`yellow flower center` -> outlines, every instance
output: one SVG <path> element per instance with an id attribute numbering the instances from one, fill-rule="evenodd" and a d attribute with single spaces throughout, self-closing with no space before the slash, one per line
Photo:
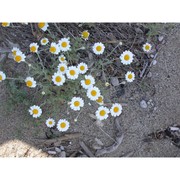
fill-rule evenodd
<path id="1" fill-rule="evenodd" d="M 62 77 L 58 76 L 55 78 L 56 82 L 61 82 L 61 78 Z"/>
<path id="2" fill-rule="evenodd" d="M 41 23 L 43 22 L 39 23 L 38 22 L 38 27 L 42 29 L 45 25 L 45 23 Z"/>
<path id="3" fill-rule="evenodd" d="M 52 125 L 54 123 L 51 121 L 49 121 L 49 125 Z"/>
<path id="4" fill-rule="evenodd" d="M 2 25 L 4 27 L 8 26 L 10 24 L 6 22 L 3 22 Z"/>
<path id="5" fill-rule="evenodd" d="M 52 46 L 51 48 L 50 46 L 50 51 L 51 53 L 55 53 L 56 51 L 56 47 Z"/>
<path id="6" fill-rule="evenodd" d="M 96 96 L 97 94 L 98 93 L 94 90 L 92 90 L 91 93 L 92 96 Z"/>
<path id="7" fill-rule="evenodd" d="M 62 42 L 62 44 L 61 44 L 63 48 L 66 48 L 68 44 L 66 43 L 68 42 Z"/>
<path id="8" fill-rule="evenodd" d="M 33 52 L 37 51 L 36 50 L 36 48 L 37 47 L 34 46 L 30 47 L 30 51 Z"/>
<path id="9" fill-rule="evenodd" d="M 90 85 L 91 84 L 91 80 L 90 79 L 86 79 L 85 82 L 86 85 Z"/>
<path id="10" fill-rule="evenodd" d="M 32 81 L 28 80 L 26 83 L 27 86 L 30 87 L 33 85 Z"/>
<path id="11" fill-rule="evenodd" d="M 124 60 L 128 61 L 130 58 L 130 57 L 127 53 L 124 57 Z"/>
<path id="12" fill-rule="evenodd" d="M 87 39 L 89 36 L 89 32 L 87 31 L 83 31 L 82 33 L 82 37 L 85 39 Z"/>
<path id="13" fill-rule="evenodd" d="M 105 110 L 101 110 L 100 112 L 100 116 L 105 116 L 106 115 L 106 111 Z"/>
<path id="14" fill-rule="evenodd" d="M 74 76 L 76 74 L 75 70 L 70 70 L 70 72 L 69 72 L 71 76 Z"/>
<path id="15" fill-rule="evenodd" d="M 61 57 L 61 61 L 64 61 L 66 59 L 63 57 Z"/>
<path id="16" fill-rule="evenodd" d="M 131 75 L 130 73 L 128 76 L 128 79 L 132 79 L 133 77 L 132 73 Z"/>
<path id="17" fill-rule="evenodd" d="M 102 47 L 101 46 L 97 46 L 96 49 L 97 51 L 101 51 L 102 49 Z"/>
<path id="18" fill-rule="evenodd" d="M 85 70 L 85 67 L 84 66 L 80 66 L 80 70 L 83 71 Z"/>
<path id="19" fill-rule="evenodd" d="M 103 97 L 101 96 L 99 96 L 97 100 L 96 101 L 96 102 L 101 103 L 103 102 Z"/>
<path id="20" fill-rule="evenodd" d="M 65 71 L 65 67 L 61 66 L 60 69 L 61 72 L 64 72 Z"/>
<path id="21" fill-rule="evenodd" d="M 19 55 L 17 55 L 16 57 L 15 55 L 15 60 L 16 62 L 20 62 L 22 59 L 23 58 Z"/>
<path id="22" fill-rule="evenodd" d="M 2 79 L 2 75 L 0 75 L 0 82 Z"/>
<path id="23" fill-rule="evenodd" d="M 65 128 L 66 127 L 66 123 L 64 122 L 63 121 L 60 125 L 61 128 Z"/>
<path id="24" fill-rule="evenodd" d="M 80 107 L 80 102 L 79 101 L 75 101 L 74 104 L 74 106 L 78 107 L 79 105 Z"/>
<path id="25" fill-rule="evenodd" d="M 116 114 L 119 110 L 119 108 L 118 107 L 114 107 L 114 111 Z"/>
<path id="26" fill-rule="evenodd" d="M 45 44 L 47 41 L 48 40 L 44 39 L 41 41 Z"/>
<path id="27" fill-rule="evenodd" d="M 34 109 L 33 112 L 33 114 L 38 114 L 38 110 L 36 109 Z"/>
<path id="28" fill-rule="evenodd" d="M 150 50 L 150 46 L 148 45 L 146 45 L 145 48 L 146 50 Z"/>

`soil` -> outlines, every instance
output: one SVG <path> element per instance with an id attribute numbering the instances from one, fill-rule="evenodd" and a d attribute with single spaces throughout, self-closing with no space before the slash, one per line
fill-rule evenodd
<path id="1" fill-rule="evenodd" d="M 152 66 L 150 70 L 152 77 L 145 77 L 142 81 L 133 83 L 125 84 L 125 93 L 123 93 L 118 97 L 118 101 L 123 104 L 123 112 L 119 119 L 124 138 L 118 149 L 111 153 L 103 155 L 105 157 L 124 157 L 128 156 L 135 157 L 180 157 L 180 149 L 173 145 L 169 139 L 153 140 L 147 142 L 144 140 L 149 134 L 158 130 L 167 128 L 170 124 L 180 124 L 180 95 L 180 77 L 180 63 L 179 65 L 180 53 L 178 48 L 180 45 L 180 27 L 178 24 L 174 29 L 169 32 L 165 43 L 160 48 L 156 58 L 157 64 Z M 0 109 L 0 157 L 45 157 L 50 156 L 46 153 L 42 152 L 40 144 L 37 144 L 35 138 L 44 137 L 47 130 L 44 124 L 38 125 L 25 116 L 21 108 L 22 104 L 9 112 L 7 111 L 8 107 L 6 103 L 8 97 L 3 83 L 0 83 L 0 100 L 1 104 Z M 79 140 L 82 140 L 89 146 L 93 153 L 95 152 L 94 148 L 95 138 L 98 138 L 106 146 L 113 144 L 114 142 L 116 130 L 114 126 L 115 124 L 113 118 L 108 119 L 102 124 L 98 125 L 95 121 L 89 114 L 93 114 L 96 108 L 96 105 L 92 103 L 91 105 L 86 105 L 86 109 L 79 117 L 77 122 L 73 121 L 76 116 L 77 115 L 70 112 L 71 116 L 70 118 L 72 122 L 71 126 L 73 127 L 69 132 L 81 132 L 82 136 L 78 140 L 73 140 L 64 148 L 70 155 L 74 151 L 80 149 Z M 140 103 L 143 99 L 147 102 L 147 108 L 144 109 L 140 107 Z M 112 88 L 108 89 L 112 93 Z"/>

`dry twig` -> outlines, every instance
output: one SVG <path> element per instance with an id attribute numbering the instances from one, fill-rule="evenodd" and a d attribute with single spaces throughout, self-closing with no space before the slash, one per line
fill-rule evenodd
<path id="1" fill-rule="evenodd" d="M 99 156 L 107 153 L 110 153 L 116 150 L 122 142 L 124 135 L 122 133 L 121 128 L 117 117 L 115 120 L 115 125 L 118 131 L 117 131 L 115 140 L 116 142 L 110 146 L 106 147 L 103 148 L 96 151 L 95 156 Z"/>

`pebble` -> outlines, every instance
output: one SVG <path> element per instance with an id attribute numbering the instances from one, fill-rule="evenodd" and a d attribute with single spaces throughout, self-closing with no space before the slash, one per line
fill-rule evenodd
<path id="1" fill-rule="evenodd" d="M 111 77 L 110 80 L 111 80 L 111 84 L 114 86 L 118 86 L 119 84 L 119 82 L 118 77 Z"/>
<path id="2" fill-rule="evenodd" d="M 157 107 L 154 107 L 154 111 L 158 110 L 157 109 Z"/>
<path id="3" fill-rule="evenodd" d="M 61 149 L 56 147 L 55 146 L 55 151 L 58 153 L 62 152 L 61 151 Z"/>
<path id="4" fill-rule="evenodd" d="M 48 154 L 53 155 L 57 154 L 56 153 L 56 151 L 48 151 Z"/>
<path id="5" fill-rule="evenodd" d="M 61 151 L 60 156 L 62 157 L 66 157 L 66 152 L 65 151 Z"/>
<path id="6" fill-rule="evenodd" d="M 152 72 L 149 72 L 147 75 L 148 78 L 151 78 L 152 76 Z"/>
<path id="7" fill-rule="evenodd" d="M 96 144 L 95 142 L 92 146 L 93 149 L 96 150 L 102 149 L 102 147 L 101 146 Z"/>
<path id="8" fill-rule="evenodd" d="M 95 139 L 96 143 L 101 146 L 103 146 L 104 145 L 102 141 L 100 139 L 96 138 Z"/>
<path id="9" fill-rule="evenodd" d="M 63 152 L 64 150 L 64 146 L 60 146 L 60 148 Z"/>
<path id="10" fill-rule="evenodd" d="M 161 43 L 164 38 L 163 36 L 159 36 L 158 39 Z"/>
<path id="11" fill-rule="evenodd" d="M 152 64 L 155 65 L 157 64 L 157 60 L 153 60 Z"/>
<path id="12" fill-rule="evenodd" d="M 142 100 L 140 103 L 140 107 L 144 109 L 148 108 L 147 107 L 147 104 L 145 100 Z"/>

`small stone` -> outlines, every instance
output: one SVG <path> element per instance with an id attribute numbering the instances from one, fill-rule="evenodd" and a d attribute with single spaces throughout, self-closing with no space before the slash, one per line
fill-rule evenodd
<path id="1" fill-rule="evenodd" d="M 56 147 L 55 146 L 55 151 L 58 153 L 62 152 L 61 151 L 61 149 Z"/>
<path id="2" fill-rule="evenodd" d="M 116 77 L 112 77 L 110 78 L 112 86 L 113 85 L 114 86 L 118 86 L 119 85 L 119 81 L 117 75 Z"/>
<path id="3" fill-rule="evenodd" d="M 153 60 L 152 64 L 155 65 L 157 64 L 157 60 Z"/>
<path id="4" fill-rule="evenodd" d="M 102 141 L 100 139 L 96 138 L 95 139 L 96 143 L 101 146 L 103 146 L 104 145 Z"/>
<path id="5" fill-rule="evenodd" d="M 65 151 L 61 151 L 60 156 L 65 158 L 66 156 L 66 152 Z"/>
<path id="6" fill-rule="evenodd" d="M 60 146 L 60 148 L 63 152 L 64 150 L 64 146 Z"/>
<path id="7" fill-rule="evenodd" d="M 163 36 L 159 36 L 158 39 L 161 43 L 164 38 Z"/>
<path id="8" fill-rule="evenodd" d="M 148 108 L 147 107 L 147 104 L 145 100 L 142 100 L 140 103 L 140 107 L 144 109 Z"/>
<path id="9" fill-rule="evenodd" d="M 101 146 L 94 143 L 92 146 L 92 147 L 94 150 L 98 150 L 102 148 Z"/>
<path id="10" fill-rule="evenodd" d="M 53 155 L 57 154 L 56 153 L 56 151 L 48 151 L 48 154 Z"/>
<path id="11" fill-rule="evenodd" d="M 152 72 L 149 72 L 147 75 L 148 78 L 151 78 L 152 76 Z"/>
<path id="12" fill-rule="evenodd" d="M 156 111 L 157 109 L 157 107 L 153 107 L 155 108 L 152 110 Z"/>

